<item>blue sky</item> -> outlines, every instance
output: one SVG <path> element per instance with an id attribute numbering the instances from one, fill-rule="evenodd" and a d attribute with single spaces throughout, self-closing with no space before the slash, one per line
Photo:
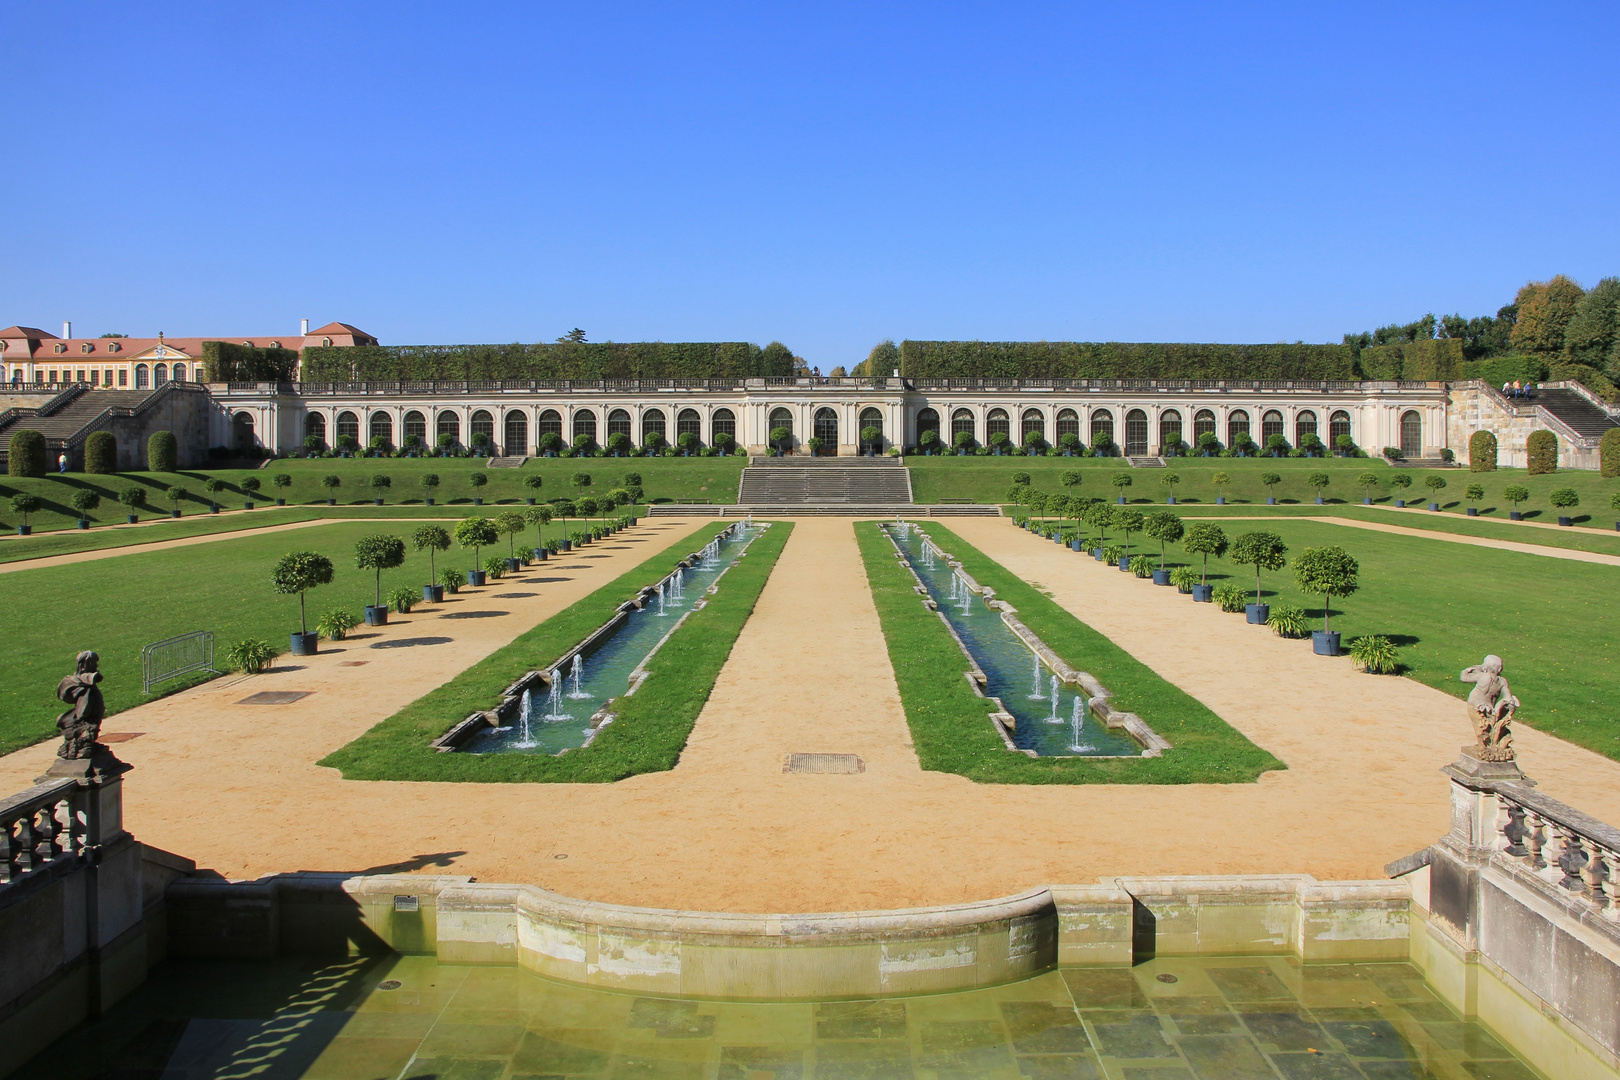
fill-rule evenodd
<path id="1" fill-rule="evenodd" d="M 822 369 L 858 360 L 880 338 L 1337 341 L 1342 333 L 1433 312 L 1493 313 L 1526 280 L 1564 272 L 1587 284 L 1620 270 L 1614 65 L 1620 9 L 1613 5 L 1217 4 L 638 5 L 634 4 L 36 4 L 4 0 L 0 28 L 11 43 L 0 83 L 8 141 L 0 183 L 6 254 L 0 265 L 1 322 L 138 334 L 287 333 L 303 318 L 352 321 L 389 343 L 550 340 L 578 325 L 594 340 L 782 340 Z"/>

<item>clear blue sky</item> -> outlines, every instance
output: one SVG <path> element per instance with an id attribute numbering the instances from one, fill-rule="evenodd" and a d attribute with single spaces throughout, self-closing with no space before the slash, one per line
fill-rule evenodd
<path id="1" fill-rule="evenodd" d="M 550 340 L 579 325 L 593 340 L 782 340 L 822 369 L 858 360 L 880 338 L 1337 341 L 1342 333 L 1433 312 L 1493 313 L 1525 281 L 1563 271 L 1588 285 L 1620 269 L 1615 62 L 1620 9 L 1612 4 L 945 5 L 311 4 L 4 3 L 3 259 L 0 322 L 136 334 L 287 333 L 303 318 L 351 321 L 390 343 Z"/>

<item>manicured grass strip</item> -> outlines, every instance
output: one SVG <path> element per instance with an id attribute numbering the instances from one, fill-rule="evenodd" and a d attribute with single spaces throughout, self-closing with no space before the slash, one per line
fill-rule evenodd
<path id="1" fill-rule="evenodd" d="M 749 544 L 746 555 L 718 581 L 718 590 L 703 609 L 695 612 L 649 663 L 650 676 L 635 695 L 615 702 L 618 718 L 589 746 L 560 755 L 437 753 L 428 744 L 475 710 L 491 707 L 505 687 L 540 664 L 558 657 L 610 617 L 620 604 L 670 570 L 678 559 L 704 545 L 723 528 L 712 524 L 703 526 L 390 717 L 320 762 L 351 780 L 601 783 L 674 768 L 697 718 L 793 527 L 779 521 Z"/>
<path id="2" fill-rule="evenodd" d="M 963 674 L 968 664 L 936 615 L 921 604 L 911 575 L 895 557 L 894 547 L 875 522 L 857 522 L 856 533 L 920 762 L 925 770 L 955 773 L 983 783 L 1074 784 L 1097 783 L 1171 784 L 1252 782 L 1263 772 L 1286 766 L 1257 747 L 1195 699 L 1170 684 L 1107 639 L 932 520 L 923 525 L 940 546 L 961 560 L 967 572 L 1018 609 L 1019 617 L 1068 662 L 1097 676 L 1114 694 L 1117 707 L 1136 712 L 1174 746 L 1160 758 L 1102 760 L 1071 757 L 1030 758 L 1007 750 L 988 719 L 991 703 L 974 695 Z"/>

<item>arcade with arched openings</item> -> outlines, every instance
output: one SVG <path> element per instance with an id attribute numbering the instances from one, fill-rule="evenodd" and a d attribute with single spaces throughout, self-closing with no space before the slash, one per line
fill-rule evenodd
<path id="1" fill-rule="evenodd" d="M 787 453 L 793 448 L 793 413 L 785 407 L 776 407 L 769 412 L 767 435 L 772 446 L 780 452 Z"/>
<path id="2" fill-rule="evenodd" d="M 667 425 L 665 413 L 661 409 L 653 408 L 644 411 L 641 418 L 642 436 L 641 442 L 644 447 L 661 446 L 668 443 Z"/>
<path id="3" fill-rule="evenodd" d="M 537 445 L 542 452 L 555 452 L 546 450 L 547 446 L 560 443 L 563 439 L 563 421 L 561 413 L 557 410 L 548 408 L 541 411 L 537 421 L 537 429 L 536 433 Z"/>
<path id="4" fill-rule="evenodd" d="M 717 408 L 711 417 L 710 441 L 712 445 L 720 445 L 728 441 L 734 444 L 736 437 L 736 424 L 735 415 L 730 408 Z"/>
<path id="5" fill-rule="evenodd" d="M 393 448 L 393 423 L 392 418 L 386 411 L 378 411 L 372 413 L 369 419 L 369 436 L 368 445 L 379 440 L 388 448 Z"/>
<path id="6" fill-rule="evenodd" d="M 591 409 L 577 409 L 572 416 L 572 429 L 571 442 L 575 444 L 594 443 L 597 439 L 597 420 L 596 415 Z"/>
<path id="7" fill-rule="evenodd" d="M 1231 447 L 1236 445 L 1239 434 L 1249 435 L 1250 429 L 1250 421 L 1249 414 L 1244 410 L 1238 409 L 1230 412 L 1227 419 L 1227 446 Z"/>
<path id="8" fill-rule="evenodd" d="M 869 450 L 875 453 L 882 453 L 884 441 L 883 413 L 876 408 L 869 407 L 862 410 L 859 417 L 859 433 L 862 450 Z M 868 441 L 867 432 L 873 429 L 877 432 L 876 438 Z"/>
<path id="9" fill-rule="evenodd" d="M 1329 442 L 1336 451 L 1340 437 L 1353 438 L 1350 414 L 1344 410 L 1338 410 L 1331 413 L 1329 419 Z"/>
<path id="10" fill-rule="evenodd" d="M 461 428 L 459 415 L 453 410 L 445 410 L 438 413 L 436 420 L 436 428 L 435 437 L 438 444 L 444 446 L 456 446 L 460 444 Z"/>
<path id="11" fill-rule="evenodd" d="M 821 407 L 816 410 L 813 417 L 813 435 L 820 443 L 820 448 L 814 451 L 815 456 L 836 456 L 838 449 L 839 427 L 836 411 L 829 407 Z"/>
<path id="12" fill-rule="evenodd" d="M 520 409 L 514 409 L 507 412 L 504 418 L 503 453 L 508 456 L 527 456 L 529 452 L 528 437 L 528 421 L 525 412 Z"/>
<path id="13" fill-rule="evenodd" d="M 976 428 L 974 415 L 970 409 L 963 407 L 953 410 L 951 422 L 951 441 L 953 446 L 957 445 L 960 438 L 964 433 L 967 437 L 966 444 L 970 446 L 976 441 Z"/>
<path id="14" fill-rule="evenodd" d="M 994 408 L 987 414 L 986 423 L 986 435 L 985 440 L 987 444 L 995 444 L 997 435 L 1005 436 L 1010 440 L 1011 431 L 1010 418 L 1006 410 L 999 408 Z"/>
<path id="15" fill-rule="evenodd" d="M 1166 409 L 1159 414 L 1159 445 L 1162 454 L 1168 448 L 1180 445 L 1183 441 L 1181 413 L 1175 409 Z"/>
<path id="16" fill-rule="evenodd" d="M 1093 448 L 1106 447 L 1114 443 L 1114 421 L 1112 413 L 1107 409 L 1093 409 L 1089 418 L 1089 445 Z"/>
<path id="17" fill-rule="evenodd" d="M 701 417 L 696 409 L 684 408 L 677 413 L 675 442 L 679 445 L 684 436 L 691 435 L 696 444 L 702 444 L 702 428 Z"/>
<path id="18" fill-rule="evenodd" d="M 917 414 L 916 424 L 918 445 L 924 445 L 924 434 L 931 431 L 935 433 L 936 438 L 941 438 L 940 433 L 941 422 L 938 412 L 931 407 L 926 407 Z"/>
<path id="19" fill-rule="evenodd" d="M 1421 455 L 1423 446 L 1422 437 L 1422 421 L 1420 413 L 1415 410 L 1407 410 L 1400 417 L 1400 450 L 1404 457 L 1417 457 Z"/>
<path id="20" fill-rule="evenodd" d="M 234 414 L 232 419 L 233 447 L 239 454 L 248 455 L 257 448 L 254 419 L 250 412 L 240 411 Z"/>
<path id="21" fill-rule="evenodd" d="M 1126 435 L 1125 442 L 1125 455 L 1135 457 L 1146 456 L 1148 449 L 1149 426 L 1146 411 L 1134 407 L 1126 413 L 1125 424 Z"/>
<path id="22" fill-rule="evenodd" d="M 1294 445 L 1298 447 L 1303 446 L 1307 435 L 1319 438 L 1316 412 L 1309 410 L 1302 410 L 1295 416 L 1295 434 Z"/>
<path id="23" fill-rule="evenodd" d="M 1285 436 L 1283 415 L 1280 411 L 1273 409 L 1264 411 L 1261 420 L 1261 435 L 1260 440 L 1262 447 L 1269 450 L 1271 439 L 1275 436 Z"/>
<path id="24" fill-rule="evenodd" d="M 343 411 L 338 414 L 336 421 L 336 441 L 341 444 L 346 437 L 354 445 L 358 445 L 360 436 L 360 424 L 358 415 L 352 411 Z"/>
<path id="25" fill-rule="evenodd" d="M 1193 442 L 1195 449 L 1205 435 L 1217 435 L 1217 421 L 1215 413 L 1209 409 L 1200 409 L 1195 412 L 1193 427 Z"/>
<path id="26" fill-rule="evenodd" d="M 1024 410 L 1021 417 L 1020 444 L 1025 446 L 1045 444 L 1046 439 L 1046 428 L 1044 415 L 1039 409 L 1029 408 Z"/>
<path id="27" fill-rule="evenodd" d="M 425 414 L 417 410 L 411 410 L 405 413 L 403 420 L 403 443 L 407 446 L 419 446 L 427 442 L 427 431 Z"/>

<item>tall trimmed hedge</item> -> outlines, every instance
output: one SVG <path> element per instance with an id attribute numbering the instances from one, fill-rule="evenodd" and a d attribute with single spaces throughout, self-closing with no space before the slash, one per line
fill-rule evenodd
<path id="1" fill-rule="evenodd" d="M 1527 464 L 1527 474 L 1533 475 L 1554 473 L 1557 469 L 1558 451 L 1556 435 L 1548 430 L 1540 429 L 1530 433 L 1526 442 Z"/>
<path id="2" fill-rule="evenodd" d="M 1498 441 L 1492 432 L 1481 430 L 1473 433 L 1469 441 L 1470 472 L 1485 472 L 1496 471 L 1498 466 Z"/>
<path id="3" fill-rule="evenodd" d="M 1424 339 L 1413 342 L 1363 348 L 1359 351 L 1358 364 L 1365 378 L 1374 380 L 1453 381 L 1464 377 L 1465 365 L 1462 341 L 1454 339 Z"/>
<path id="4" fill-rule="evenodd" d="M 43 477 L 46 473 L 46 448 L 43 434 L 33 429 L 23 429 L 15 432 L 10 438 L 8 446 L 8 475 L 15 477 Z"/>
<path id="5" fill-rule="evenodd" d="M 117 473 L 117 440 L 111 432 L 99 431 L 91 434 L 87 439 L 85 445 L 85 469 L 86 473 L 110 475 Z"/>
<path id="6" fill-rule="evenodd" d="M 204 341 L 203 346 L 203 381 L 216 382 L 290 381 L 296 377 L 299 356 L 296 350 L 281 348 L 263 348 L 218 341 Z"/>
<path id="7" fill-rule="evenodd" d="M 1248 345 L 1181 343 L 917 341 L 906 340 L 900 346 L 902 375 L 915 378 L 997 378 L 1267 380 L 1355 380 L 1352 352 L 1348 346 L 1293 344 Z"/>
<path id="8" fill-rule="evenodd" d="M 148 470 L 155 472 L 173 472 L 177 470 L 178 441 L 172 432 L 164 430 L 153 433 L 148 440 Z"/>
<path id="9" fill-rule="evenodd" d="M 537 379 L 678 379 L 784 377 L 793 375 L 791 351 L 784 347 L 766 348 L 743 342 L 699 343 L 563 343 L 548 344 L 316 347 L 304 350 L 301 379 L 312 382 Z"/>
<path id="10" fill-rule="evenodd" d="M 1600 475 L 1605 478 L 1620 477 L 1620 428 L 1612 428 L 1604 432 L 1600 442 Z"/>

